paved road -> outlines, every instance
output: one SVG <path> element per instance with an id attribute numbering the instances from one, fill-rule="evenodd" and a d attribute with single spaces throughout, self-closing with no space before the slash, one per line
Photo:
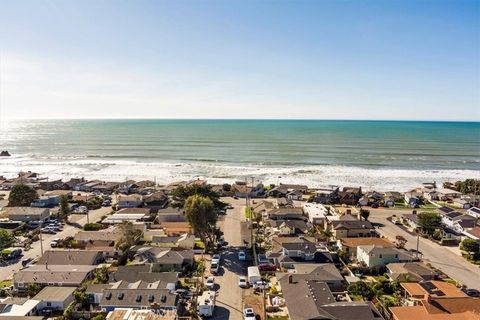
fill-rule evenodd
<path id="1" fill-rule="evenodd" d="M 430 263 L 435 267 L 441 270 L 449 276 L 470 288 L 474 288 L 480 290 L 480 268 L 468 262 L 453 251 L 439 245 L 427 239 L 420 238 L 419 247 L 419 251 L 423 253 L 423 261 Z M 393 241 L 397 235 L 402 235 L 408 241 L 406 245 L 406 249 L 415 249 L 416 245 L 416 237 L 390 222 L 386 219 L 394 214 L 398 216 L 405 213 L 411 213 L 411 209 L 406 211 L 381 209 L 371 209 L 369 220 L 374 223 L 380 224 L 378 231 L 383 235 Z"/>
<path id="2" fill-rule="evenodd" d="M 37 241 L 32 244 L 32 248 L 28 251 L 24 251 L 24 256 L 20 260 L 13 264 L 8 265 L 0 268 L 0 280 L 6 280 L 12 278 L 14 273 L 18 272 L 22 267 L 21 260 L 27 258 L 39 258 L 41 255 L 41 250 L 40 241 Z M 56 234 L 42 234 L 42 242 L 44 251 L 50 249 L 50 243 L 52 239 L 57 238 L 65 238 L 71 236 L 73 236 L 81 230 L 76 227 L 69 225 L 65 225 L 64 230 Z M 94 222 L 100 220 L 101 217 L 111 212 L 111 207 L 103 207 L 97 210 L 93 210 L 89 212 L 89 218 L 90 222 Z M 77 220 L 76 223 L 83 227 L 87 222 L 87 215 Z"/>
<path id="3" fill-rule="evenodd" d="M 242 240 L 241 223 L 245 221 L 245 202 L 241 200 L 235 200 L 231 198 L 224 198 L 223 201 L 230 203 L 235 207 L 231 210 L 227 210 L 227 215 L 218 223 L 224 234 L 225 240 L 229 245 L 229 249 L 224 251 L 222 255 L 221 270 L 220 275 L 215 278 L 216 282 L 219 286 L 214 319 L 219 320 L 243 320 L 243 301 L 244 289 L 238 288 L 238 277 L 241 275 L 246 275 L 246 265 L 238 260 L 238 249 L 242 244 Z"/>

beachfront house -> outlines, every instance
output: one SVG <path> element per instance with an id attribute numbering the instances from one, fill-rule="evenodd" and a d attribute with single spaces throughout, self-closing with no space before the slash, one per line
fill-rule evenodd
<path id="1" fill-rule="evenodd" d="M 139 207 L 143 204 L 142 197 L 141 195 L 137 194 L 133 194 L 129 195 L 120 195 L 118 198 L 117 205 L 117 209 L 128 208 L 135 208 Z"/>

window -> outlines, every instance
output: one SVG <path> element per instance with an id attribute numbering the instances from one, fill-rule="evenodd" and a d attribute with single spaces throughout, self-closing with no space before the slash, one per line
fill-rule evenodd
<path id="1" fill-rule="evenodd" d="M 47 306 L 50 307 L 51 307 L 52 303 L 51 305 L 51 302 L 47 302 Z"/>
<path id="2" fill-rule="evenodd" d="M 398 254 L 395 254 L 395 258 L 398 258 Z"/>
<path id="3" fill-rule="evenodd" d="M 379 258 L 382 259 L 382 254 L 381 255 L 380 253 Z"/>

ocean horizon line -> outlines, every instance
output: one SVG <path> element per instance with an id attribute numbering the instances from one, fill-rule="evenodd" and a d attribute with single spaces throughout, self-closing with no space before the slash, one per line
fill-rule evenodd
<path id="1" fill-rule="evenodd" d="M 91 121 L 98 120 L 105 120 L 109 121 L 122 120 L 151 121 L 280 121 L 299 121 L 312 122 L 316 121 L 347 122 L 378 122 L 409 123 L 407 122 L 416 123 L 471 123 L 480 124 L 480 120 L 445 120 L 439 119 L 439 120 L 409 119 L 349 119 L 327 118 L 251 118 L 159 118 L 151 117 L 153 118 L 137 117 L 120 117 L 114 118 L 110 117 L 86 118 L 9 118 L 7 117 L 0 121 L 22 120 L 29 121 L 39 121 L 44 120 L 48 121 L 65 120 Z"/>

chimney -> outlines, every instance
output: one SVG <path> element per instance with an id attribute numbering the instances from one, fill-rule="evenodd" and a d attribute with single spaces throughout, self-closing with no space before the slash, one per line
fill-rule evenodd
<path id="1" fill-rule="evenodd" d="M 288 279 L 289 284 L 293 284 L 293 275 L 290 275 L 289 274 Z"/>

